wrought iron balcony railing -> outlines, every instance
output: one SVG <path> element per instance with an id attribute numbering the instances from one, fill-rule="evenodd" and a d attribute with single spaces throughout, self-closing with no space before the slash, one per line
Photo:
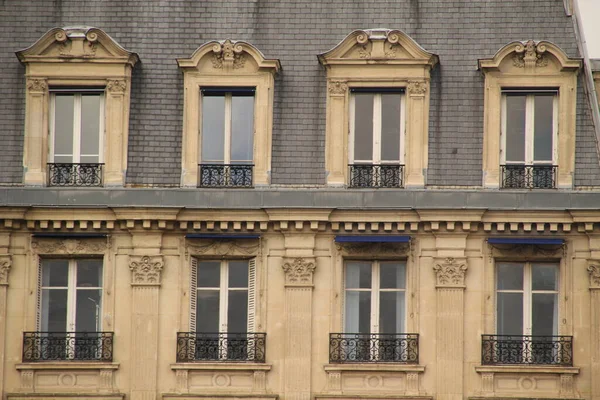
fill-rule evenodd
<path id="1" fill-rule="evenodd" d="M 265 347 L 266 333 L 208 333 L 178 332 L 177 337 L 177 362 L 212 361 L 231 361 L 254 362 L 261 363 L 265 362 Z"/>
<path id="2" fill-rule="evenodd" d="M 392 164 L 349 164 L 349 175 L 350 179 L 349 183 L 349 187 L 356 188 L 402 188 L 404 185 L 404 165 Z"/>
<path id="3" fill-rule="evenodd" d="M 419 334 L 413 334 L 402 333 L 394 334 L 387 334 L 373 333 L 369 334 L 355 333 L 330 333 L 329 355 L 330 363 L 338 363 L 393 362 L 400 363 L 417 364 L 419 360 L 418 349 L 418 344 Z"/>
<path id="4" fill-rule="evenodd" d="M 502 184 L 502 188 L 523 189 L 556 189 L 557 165 L 501 165 Z"/>
<path id="5" fill-rule="evenodd" d="M 48 186 L 91 187 L 103 187 L 103 164 L 99 163 L 80 163 L 76 164 L 70 163 L 48 163 Z"/>
<path id="6" fill-rule="evenodd" d="M 34 362 L 58 360 L 71 361 L 103 361 L 108 362 L 112 361 L 113 355 L 113 332 L 24 332 L 23 339 L 23 362 Z"/>
<path id="7" fill-rule="evenodd" d="M 573 366 L 573 355 L 572 336 L 539 336 L 525 335 L 521 336 L 507 335 L 482 335 L 482 365 L 509 364 L 519 364 L 532 365 L 530 364 L 569 366 Z"/>
<path id="8" fill-rule="evenodd" d="M 253 183 L 253 164 L 199 164 L 199 187 L 252 187 Z"/>

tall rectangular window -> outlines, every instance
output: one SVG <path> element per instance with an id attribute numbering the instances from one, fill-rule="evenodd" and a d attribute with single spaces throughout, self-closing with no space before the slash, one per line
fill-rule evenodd
<path id="1" fill-rule="evenodd" d="M 357 187 L 401 187 L 403 183 L 404 143 L 404 90 L 395 88 L 370 89 L 356 88 L 352 90 L 350 105 L 350 138 L 349 142 L 350 186 Z"/>
<path id="2" fill-rule="evenodd" d="M 502 173 L 502 187 L 507 188 L 556 188 L 557 136 L 557 109 L 558 99 L 556 90 L 534 92 L 514 91 L 504 91 L 503 96 L 502 141 L 501 153 Z"/>
<path id="3" fill-rule="evenodd" d="M 200 186 L 252 186 L 252 176 L 254 136 L 254 88 L 206 88 L 201 91 L 202 112 L 200 150 Z"/>

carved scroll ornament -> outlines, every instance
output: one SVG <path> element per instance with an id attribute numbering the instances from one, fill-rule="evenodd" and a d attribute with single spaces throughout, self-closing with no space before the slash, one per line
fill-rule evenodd
<path id="1" fill-rule="evenodd" d="M 212 49 L 213 53 L 213 57 L 212 64 L 214 69 L 222 69 L 224 66 L 228 68 L 239 69 L 243 68 L 245 64 L 245 56 L 243 53 L 243 48 L 241 44 L 233 42 L 228 39 L 222 43 L 215 44 Z"/>
<path id="2" fill-rule="evenodd" d="M 162 272 L 164 265 L 162 256 L 159 255 L 155 256 L 131 256 L 130 258 L 129 267 L 132 273 L 132 285 L 160 285 Z"/>
<path id="3" fill-rule="evenodd" d="M 8 278 L 12 263 L 11 256 L 9 255 L 4 255 L 0 256 L 0 285 L 8 285 Z"/>
<path id="4" fill-rule="evenodd" d="M 314 270 L 315 272 L 316 264 L 313 259 L 295 258 L 284 260 L 282 267 L 285 273 L 286 284 L 295 285 L 312 285 Z"/>
<path id="5" fill-rule="evenodd" d="M 459 260 L 449 257 L 441 261 L 435 263 L 433 268 L 436 274 L 436 282 L 438 287 L 464 287 L 467 268 L 466 260 Z"/>
<path id="6" fill-rule="evenodd" d="M 547 48 L 542 44 L 538 45 L 534 40 L 530 40 L 523 44 L 517 44 L 515 48 L 515 54 L 513 58 L 513 66 L 520 68 L 525 68 L 544 67 L 548 65 L 548 59 L 544 54 Z"/>

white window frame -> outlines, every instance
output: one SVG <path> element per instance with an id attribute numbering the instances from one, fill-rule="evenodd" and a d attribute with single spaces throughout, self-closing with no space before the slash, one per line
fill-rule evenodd
<path id="1" fill-rule="evenodd" d="M 533 294 L 556 294 L 557 310 L 555 325 L 553 329 L 553 336 L 559 335 L 558 330 L 560 315 L 560 285 L 561 267 L 560 262 L 556 261 L 507 261 L 503 262 L 496 262 L 496 281 L 497 283 L 498 264 L 503 263 L 523 264 L 523 290 L 511 289 L 498 289 L 496 284 L 495 295 L 496 293 L 496 304 L 498 304 L 498 293 L 522 293 L 523 299 L 523 319 L 522 323 L 523 329 L 522 335 L 532 335 L 532 306 Z M 533 290 L 532 272 L 533 268 L 533 264 L 553 264 L 556 268 L 556 290 Z M 499 331 L 498 323 L 497 306 L 496 307 L 496 332 Z"/>
<path id="2" fill-rule="evenodd" d="M 104 141 L 105 129 L 104 125 L 105 121 L 105 96 L 104 91 L 90 90 L 52 90 L 51 88 L 50 93 L 49 121 L 50 133 L 48 162 L 53 163 L 56 155 L 54 150 L 55 138 L 55 102 L 57 93 L 70 94 L 74 96 L 73 125 L 73 159 L 72 163 L 76 164 L 80 163 L 81 156 L 80 152 L 81 146 L 81 100 L 82 94 L 93 92 L 97 92 L 100 96 L 99 103 L 99 142 L 98 147 L 99 151 L 98 158 L 98 164 L 104 164 Z"/>
<path id="3" fill-rule="evenodd" d="M 356 262 L 371 263 L 371 288 L 348 288 L 344 286 L 344 305 L 348 302 L 346 296 L 349 291 L 358 292 L 371 292 L 371 309 L 370 318 L 371 324 L 370 334 L 378 334 L 380 325 L 379 317 L 380 307 L 379 294 L 382 292 L 404 292 L 404 318 L 403 325 L 405 331 L 407 326 L 407 287 L 408 282 L 407 275 L 407 264 L 406 260 L 346 260 L 344 267 L 344 282 L 346 282 L 347 267 L 348 263 Z M 380 269 L 381 263 L 403 263 L 405 267 L 405 287 L 401 289 L 399 288 L 380 288 Z M 346 332 L 346 311 L 344 306 L 344 316 L 342 323 L 344 328 L 344 333 L 359 333 L 357 332 Z M 398 334 L 405 332 L 394 332 Z"/>
<path id="4" fill-rule="evenodd" d="M 356 93 L 350 93 L 349 126 L 349 141 L 348 146 L 349 154 L 348 156 L 349 164 L 375 164 L 404 165 L 405 155 L 405 147 L 406 125 L 405 121 L 406 105 L 406 94 L 400 90 L 396 93 L 401 96 L 400 105 L 400 130 L 398 133 L 400 137 L 399 161 L 389 161 L 382 162 L 381 157 L 382 104 L 381 95 L 387 93 L 383 90 L 379 93 L 376 88 L 368 92 L 374 95 L 373 108 L 373 151 L 372 160 L 354 160 L 355 138 L 355 117 L 356 113 L 355 96 Z"/>
<path id="5" fill-rule="evenodd" d="M 227 87 L 218 89 L 223 91 L 224 97 L 224 145 L 223 164 L 230 165 L 231 163 L 232 124 L 232 102 L 233 94 L 237 91 L 233 87 L 231 91 L 226 91 Z M 253 120 L 252 135 L 253 139 L 252 154 L 252 158 L 249 160 L 235 160 L 241 164 L 241 165 L 248 164 L 254 165 L 254 159 L 256 135 L 256 121 L 257 117 L 256 112 L 256 87 L 252 95 L 246 97 L 252 97 L 254 102 L 253 107 Z M 200 129 L 198 145 L 199 164 L 219 164 L 222 160 L 204 160 L 202 157 L 202 148 L 203 134 L 202 130 L 203 124 L 203 113 L 200 111 L 199 131 Z M 203 101 L 204 97 L 203 90 L 210 90 L 210 88 L 200 88 L 200 110 L 203 110 Z"/>
<path id="6" fill-rule="evenodd" d="M 558 90 L 550 89 L 552 90 L 503 90 L 501 102 L 501 140 L 500 159 L 502 165 L 523 165 L 527 166 L 540 165 L 557 165 L 558 159 L 558 135 L 559 131 L 558 128 L 559 94 Z M 553 99 L 553 141 L 552 160 L 538 161 L 534 161 L 534 137 L 535 105 L 534 98 L 536 94 L 541 94 L 544 93 L 550 93 L 554 94 Z M 507 111 L 506 100 L 508 94 L 520 94 L 526 96 L 525 125 L 525 158 L 524 162 L 516 161 L 506 161 L 507 137 Z"/>

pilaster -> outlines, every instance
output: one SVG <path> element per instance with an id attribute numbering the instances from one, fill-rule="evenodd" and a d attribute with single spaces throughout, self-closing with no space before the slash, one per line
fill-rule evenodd
<path id="1" fill-rule="evenodd" d="M 4 382 L 5 348 L 7 335 L 6 330 L 7 304 L 7 290 L 9 282 L 9 274 L 12 263 L 12 259 L 10 255 L 5 253 L 6 249 L 0 248 L 0 398 L 4 390 Z"/>
<path id="2" fill-rule="evenodd" d="M 591 376 L 594 377 L 600 376 L 600 259 L 588 260 L 588 264 L 590 299 L 590 322 L 591 366 Z M 600 380 L 592 378 L 591 383 L 591 398 L 596 399 L 600 398 Z"/>

